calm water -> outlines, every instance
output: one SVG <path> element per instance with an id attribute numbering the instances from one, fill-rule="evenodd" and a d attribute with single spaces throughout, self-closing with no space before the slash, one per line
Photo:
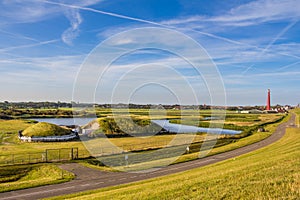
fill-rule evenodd
<path id="1" fill-rule="evenodd" d="M 94 118 L 35 118 L 32 120 L 35 120 L 39 122 L 46 122 L 58 125 L 77 125 L 81 126 L 85 125 L 90 122 L 94 120 Z"/>
<path id="2" fill-rule="evenodd" d="M 193 126 L 170 123 L 168 120 L 152 120 L 152 122 L 162 127 L 168 131 L 178 133 L 194 133 L 203 132 L 217 134 L 226 134 L 230 135 L 239 134 L 243 131 L 230 130 L 228 129 L 212 128 L 205 128 Z"/>
<path id="3" fill-rule="evenodd" d="M 170 123 L 168 120 L 152 120 L 152 122 L 162 127 L 168 131 L 178 133 L 191 133 L 204 132 L 218 134 L 228 134 L 232 135 L 235 134 L 239 134 L 243 131 L 230 130 L 228 129 L 212 128 L 205 128 L 193 126 Z M 85 125 L 94 120 L 94 118 L 43 118 L 35 118 L 32 120 L 35 120 L 41 122 L 46 122 L 58 125 L 77 125 L 81 126 Z"/>

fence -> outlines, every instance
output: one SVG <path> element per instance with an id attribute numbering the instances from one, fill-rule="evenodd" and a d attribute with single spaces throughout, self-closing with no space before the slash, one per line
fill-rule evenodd
<path id="1" fill-rule="evenodd" d="M 0 155 L 0 166 L 6 165 L 23 164 L 43 163 L 48 162 L 56 162 L 73 160 L 78 159 L 86 158 L 92 155 L 94 157 L 114 155 L 121 154 L 125 152 L 136 152 L 154 149 L 158 149 L 163 148 L 175 146 L 188 145 L 192 142 L 191 141 L 179 140 L 175 142 L 171 142 L 170 140 L 164 140 L 162 141 L 149 142 L 145 142 L 134 144 L 128 144 L 120 146 L 105 147 L 97 146 L 93 149 L 88 149 L 92 151 L 90 152 L 85 150 L 79 151 L 78 148 L 65 148 L 51 149 L 47 149 L 43 152 L 33 153 L 20 154 Z"/>
<path id="2" fill-rule="evenodd" d="M 46 162 L 56 162 L 72 160 L 79 158 L 78 155 L 78 148 L 62 148 L 58 149 L 46 149 L 45 152 L 32 153 L 22 154 L 1 155 L 0 156 L 0 165 L 6 165 L 25 164 L 41 163 Z"/>
<path id="3" fill-rule="evenodd" d="M 191 141 L 191 138 L 187 139 L 181 138 L 174 140 L 166 140 L 156 141 L 142 142 L 130 144 L 123 144 L 119 145 L 115 144 L 108 145 L 104 144 L 105 145 L 100 145 L 91 144 L 88 149 L 89 152 L 91 156 L 96 157 L 112 155 L 120 154 L 128 152 L 140 152 L 159 149 L 164 148 L 176 146 L 187 146 L 191 144 L 191 143 L 195 143 L 202 142 L 204 137 L 202 138 L 198 137 L 200 138 L 194 139 L 196 140 Z M 81 154 L 84 152 L 80 152 L 80 159 L 81 158 L 89 157 L 87 156 L 82 156 Z"/>
<path id="4" fill-rule="evenodd" d="M 112 146 L 108 147 L 97 145 L 94 148 L 88 149 L 90 151 L 83 150 L 79 152 L 77 148 L 65 148 L 51 149 L 47 149 L 43 152 L 36 153 L 18 154 L 4 155 L 0 155 L 0 166 L 6 165 L 23 164 L 39 163 L 50 162 L 56 162 L 87 158 L 91 156 L 98 157 L 102 156 L 106 157 L 108 156 L 122 154 L 126 152 L 137 152 L 135 153 L 151 150 L 166 148 L 171 151 L 173 146 L 175 149 L 180 148 L 185 148 L 190 145 L 200 143 L 202 142 L 202 138 L 197 139 L 192 141 L 181 138 L 174 141 L 168 140 L 144 142 L 133 144 L 126 144 L 119 146 Z"/>
<path id="5" fill-rule="evenodd" d="M 0 155 L 0 166 L 6 165 L 25 164 L 41 163 L 50 162 L 56 162 L 73 160 L 81 158 L 86 158 L 90 156 L 90 153 L 86 151 L 78 151 L 78 148 L 59 148 L 57 149 L 47 149 L 43 152 L 34 153 L 18 154 L 4 155 Z M 101 156 L 105 156 L 112 155 L 121 154 L 125 152 L 136 152 L 153 149 L 163 148 L 167 147 L 185 145 L 189 145 L 190 141 L 181 140 L 174 143 L 170 145 L 170 141 L 147 142 L 135 144 L 129 144 L 120 146 L 106 147 L 98 147 L 93 151 L 91 151 L 92 155 L 96 157 Z"/>

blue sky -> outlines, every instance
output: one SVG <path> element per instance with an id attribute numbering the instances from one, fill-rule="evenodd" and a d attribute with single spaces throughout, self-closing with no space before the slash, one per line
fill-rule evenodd
<path id="1" fill-rule="evenodd" d="M 227 105 L 264 105 L 266 101 L 266 92 L 269 87 L 272 92 L 272 104 L 300 104 L 300 11 L 300 0 L 219 1 L 211 0 L 196 0 L 192 1 L 184 0 L 86 0 L 74 1 L 68 0 L 50 1 L 34 0 L 1 0 L 0 5 L 0 101 L 71 101 L 73 97 L 73 89 L 82 67 L 93 49 L 112 36 L 121 32 L 139 28 L 152 27 L 168 29 L 181 33 L 191 38 L 200 44 L 217 68 L 224 84 Z M 111 87 L 125 73 L 122 69 L 136 69 L 136 73 L 117 83 L 123 83 L 113 102 L 154 103 L 177 103 L 176 96 L 184 97 L 181 103 L 187 104 L 195 102 L 189 100 L 189 93 L 185 93 L 184 86 L 175 81 L 175 76 L 181 75 L 182 81 L 187 79 L 192 88 L 197 91 L 197 101 L 201 104 L 211 104 L 211 96 L 203 78 L 197 77 L 186 62 L 169 52 L 148 49 L 123 56 L 113 62 L 110 70 L 104 82 L 99 81 L 89 86 L 95 89 L 94 97 L 96 102 L 102 103 L 111 101 Z M 148 85 L 142 88 L 134 85 L 139 84 L 138 79 L 144 76 L 150 80 L 161 74 L 169 76 L 160 76 L 168 86 Z M 129 97 L 121 92 L 127 91 L 126 86 L 139 89 Z M 76 96 L 75 101 L 89 101 L 84 94 Z M 161 37 L 162 43 L 170 39 L 167 35 Z M 172 94 L 168 87 L 173 88 L 176 94 Z M 167 70 L 172 68 L 177 69 L 176 73 Z M 147 66 L 147 71 L 146 67 L 134 68 L 134 66 Z M 173 43 L 180 43 L 174 39 Z M 123 40 L 128 42 L 125 36 Z"/>

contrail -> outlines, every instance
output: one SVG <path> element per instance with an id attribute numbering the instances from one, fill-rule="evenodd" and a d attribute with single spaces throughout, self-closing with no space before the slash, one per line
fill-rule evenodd
<path id="1" fill-rule="evenodd" d="M 119 18 L 131 20 L 144 23 L 150 24 L 162 27 L 168 28 L 177 29 L 177 27 L 173 26 L 166 25 L 164 24 L 151 21 L 132 17 L 118 14 L 104 11 L 99 10 L 91 8 L 73 5 L 55 2 L 53 2 L 45 0 L 43 2 L 54 5 L 63 6 L 65 7 L 77 9 L 89 11 L 102 14 L 111 16 Z M 231 43 L 241 45 L 245 45 L 243 43 L 226 38 L 209 33 L 200 31 L 197 31 L 193 29 L 189 29 L 191 30 L 201 34 L 204 35 L 214 38 L 218 39 Z"/>
<path id="2" fill-rule="evenodd" d="M 0 49 L 0 52 L 3 52 L 17 49 L 21 48 L 25 48 L 38 46 L 47 44 L 54 43 L 60 40 L 56 39 L 55 40 L 51 40 L 39 42 L 34 44 L 25 45 L 10 47 Z"/>
<path id="3" fill-rule="evenodd" d="M 54 43 L 58 41 L 59 41 L 59 39 L 47 41 L 44 41 L 44 42 L 31 37 L 26 36 L 19 34 L 14 33 L 6 31 L 2 29 L 0 29 L 0 33 L 1 32 L 8 35 L 15 37 L 15 38 L 24 39 L 31 41 L 37 42 L 36 44 L 26 45 L 11 47 L 0 49 L 0 52 L 3 53 L 5 52 L 3 51 L 8 51 L 10 50 L 24 48 L 36 46 L 47 44 Z M 73 52 L 82 54 L 83 52 L 78 51 L 73 48 L 74 49 L 71 49 Z M 53 46 L 57 47 L 58 48 L 66 49 L 66 48 L 54 44 Z M 11 56 L 23 58 L 23 56 L 16 55 L 10 54 Z"/>
<path id="4" fill-rule="evenodd" d="M 283 35 L 291 28 L 297 23 L 298 23 L 298 20 L 295 21 L 291 23 L 280 32 L 267 46 L 261 53 L 262 54 L 270 48 L 279 38 Z"/>
<path id="5" fill-rule="evenodd" d="M 258 56 L 256 57 L 259 58 L 263 55 L 264 55 L 265 52 L 269 50 L 272 45 L 283 35 L 291 28 L 297 23 L 298 23 L 298 20 L 295 20 L 295 21 L 291 23 L 282 30 L 268 45 L 263 49 L 262 50 Z M 248 72 L 255 64 L 253 64 L 247 68 L 242 74 L 244 74 Z M 297 56 L 296 56 L 297 58 L 299 57 Z"/>
<path id="6" fill-rule="evenodd" d="M 91 8 L 85 7 L 74 5 L 61 3 L 55 2 L 53 2 L 45 0 L 46 1 L 41 1 L 49 4 L 56 5 L 71 8 L 82 10 L 90 11 L 96 13 L 107 15 L 119 18 L 131 20 L 140 22 L 145 23 L 146 23 L 159 26 L 168 27 L 168 26 L 158 23 L 142 19 L 118 14 L 104 11 L 99 10 Z"/>
<path id="7" fill-rule="evenodd" d="M 32 41 L 39 42 L 41 42 L 36 39 L 22 35 L 13 33 L 3 30 L 0 29 L 0 33 L 1 32 L 14 37 L 16 38 L 20 38 Z"/>
<path id="8" fill-rule="evenodd" d="M 179 29 L 176 27 L 167 25 L 147 20 L 142 19 L 114 13 L 99 10 L 91 8 L 74 5 L 49 1 L 45 0 L 46 1 L 41 1 L 43 2 L 54 5 L 66 7 L 76 9 L 88 11 L 101 14 L 119 18 L 131 20 L 135 21 L 149 24 L 167 28 L 174 29 Z M 264 48 L 256 47 L 258 46 L 248 44 L 233 40 L 210 33 L 199 31 L 192 29 L 188 29 L 190 30 L 209 37 L 225 41 L 226 42 L 238 45 L 240 45 L 249 47 L 264 51 L 268 51 L 268 49 Z M 274 52 L 274 53 L 295 58 L 300 59 L 300 57 L 299 56 L 287 54 L 279 52 Z"/>
<path id="9" fill-rule="evenodd" d="M 298 62 L 294 62 L 294 63 L 283 66 L 276 70 L 277 71 L 281 71 L 285 69 L 300 63 L 300 61 L 296 61 Z"/>

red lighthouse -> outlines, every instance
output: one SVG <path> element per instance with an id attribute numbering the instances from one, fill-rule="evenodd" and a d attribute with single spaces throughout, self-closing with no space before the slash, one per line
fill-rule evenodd
<path id="1" fill-rule="evenodd" d="M 267 101 L 267 105 L 266 110 L 271 110 L 271 98 L 270 89 L 268 89 L 268 94 Z"/>

